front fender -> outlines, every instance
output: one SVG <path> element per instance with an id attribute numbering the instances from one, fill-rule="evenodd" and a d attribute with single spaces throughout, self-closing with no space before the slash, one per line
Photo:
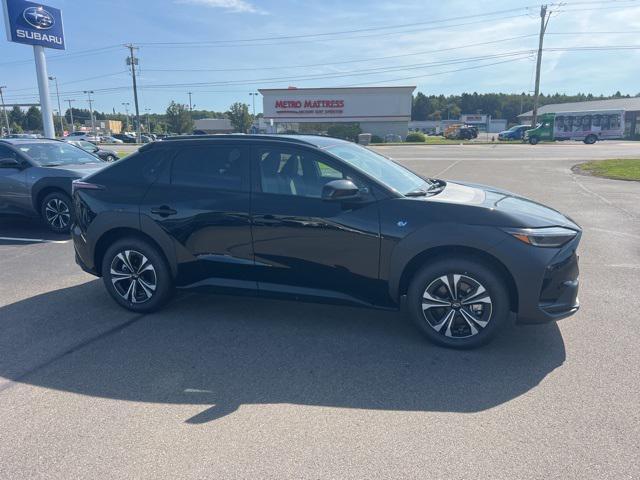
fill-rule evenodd
<path id="1" fill-rule="evenodd" d="M 473 249 L 482 251 L 490 255 L 495 256 L 493 252 L 499 244 L 508 239 L 507 235 L 495 227 L 478 225 L 462 225 L 454 223 L 443 222 L 441 223 L 433 223 L 418 229 L 405 237 L 397 240 L 388 257 L 388 265 L 382 265 L 382 274 L 386 269 L 389 288 L 389 293 L 392 299 L 398 301 L 402 275 L 406 268 L 414 258 L 423 253 L 440 247 Z"/>

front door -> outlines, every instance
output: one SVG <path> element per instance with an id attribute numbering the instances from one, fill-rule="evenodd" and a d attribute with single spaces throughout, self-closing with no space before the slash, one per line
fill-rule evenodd
<path id="1" fill-rule="evenodd" d="M 0 159 L 13 159 L 21 162 L 21 166 L 4 166 L 0 165 L 0 213 L 17 213 L 19 214 L 32 213 L 32 206 L 30 193 L 26 184 L 26 163 L 16 152 L 4 145 L 0 145 Z"/>
<path id="2" fill-rule="evenodd" d="M 160 177 L 150 189 L 141 206 L 141 214 L 149 217 L 173 238 L 178 262 L 178 285 L 200 284 L 204 286 L 237 288 L 256 288 L 256 282 L 251 279 L 253 263 L 249 212 L 250 206 L 248 148 L 231 144 L 215 143 L 211 142 L 182 148 L 175 153 L 171 161 L 170 170 Z"/>
<path id="3" fill-rule="evenodd" d="M 304 147 L 294 148 L 276 144 L 252 149 L 253 186 L 252 203 L 252 228 L 255 259 L 260 290 L 315 296 L 328 296 L 346 300 L 357 300 L 375 304 L 382 290 L 379 280 L 379 257 L 380 241 L 378 205 L 368 185 L 350 171 L 330 157 Z M 321 200 L 322 187 L 331 180 L 349 178 L 360 187 L 363 198 L 360 202 L 343 203 Z"/>

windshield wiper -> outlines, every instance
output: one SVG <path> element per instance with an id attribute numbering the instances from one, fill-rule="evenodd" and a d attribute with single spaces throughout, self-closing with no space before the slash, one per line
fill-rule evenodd
<path id="1" fill-rule="evenodd" d="M 41 165 L 41 166 L 46 167 L 53 167 L 62 165 L 62 163 L 46 163 Z"/>
<path id="2" fill-rule="evenodd" d="M 434 179 L 426 183 L 426 188 L 422 187 L 418 187 L 404 194 L 404 196 L 409 197 L 417 197 L 430 195 L 434 195 L 438 193 L 443 190 L 446 184 L 440 180 Z"/>

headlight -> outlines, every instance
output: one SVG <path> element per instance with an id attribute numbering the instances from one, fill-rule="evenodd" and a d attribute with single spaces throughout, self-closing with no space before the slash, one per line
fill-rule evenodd
<path id="1" fill-rule="evenodd" d="M 550 247 L 548 248 L 560 247 L 574 238 L 578 233 L 577 231 L 562 227 L 547 227 L 545 228 L 522 228 L 504 229 L 504 231 L 522 242 L 539 247 Z"/>

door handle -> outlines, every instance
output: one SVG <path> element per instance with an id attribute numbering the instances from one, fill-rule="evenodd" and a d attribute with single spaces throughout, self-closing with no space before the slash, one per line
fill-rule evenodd
<path id="1" fill-rule="evenodd" d="M 162 217 L 166 217 L 172 215 L 176 215 L 177 211 L 165 205 L 162 206 L 154 208 L 151 209 L 151 213 L 154 214 L 158 215 Z"/>

